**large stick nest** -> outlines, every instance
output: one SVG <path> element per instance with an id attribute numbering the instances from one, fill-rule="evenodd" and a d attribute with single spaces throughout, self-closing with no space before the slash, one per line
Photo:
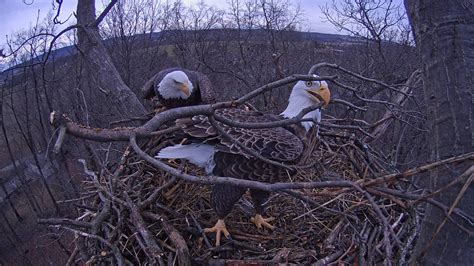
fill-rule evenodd
<path id="1" fill-rule="evenodd" d="M 339 262 L 378 263 L 395 259 L 404 261 L 414 238 L 418 221 L 416 213 L 406 201 L 375 190 L 371 191 L 362 187 L 365 181 L 391 173 L 390 167 L 371 148 L 340 131 L 323 131 L 318 139 L 314 139 L 310 145 L 313 149 L 307 161 L 313 162 L 311 167 L 300 169 L 297 175 L 287 179 L 292 182 L 348 180 L 356 184 L 358 188 L 338 187 L 275 192 L 266 204 L 266 216 L 274 217 L 275 231 L 259 231 L 249 220 L 255 214 L 247 192 L 225 220 L 232 239 L 224 239 L 221 247 L 215 247 L 214 234 L 203 235 L 202 229 L 213 226 L 217 219 L 209 202 L 210 186 L 195 184 L 182 181 L 151 166 L 129 149 L 125 152 L 121 162 L 96 174 L 89 172 L 89 177 L 85 184 L 87 197 L 78 209 L 81 215 L 74 221 L 92 223 L 92 228 L 81 228 L 81 224 L 72 224 L 64 227 L 75 232 L 77 245 L 74 256 L 79 253 L 82 259 L 91 262 L 110 260 L 114 263 L 151 264 L 178 263 L 185 264 L 189 262 L 206 264 L 215 260 L 242 263 L 270 263 L 289 262 L 298 264 Z M 153 157 L 160 148 L 169 144 L 163 136 L 142 143 L 141 148 Z M 204 175 L 202 170 L 177 160 L 167 163 L 184 172 L 195 175 Z M 399 186 L 395 181 L 382 187 L 396 190 Z M 71 257 L 71 262 L 78 258 Z"/>

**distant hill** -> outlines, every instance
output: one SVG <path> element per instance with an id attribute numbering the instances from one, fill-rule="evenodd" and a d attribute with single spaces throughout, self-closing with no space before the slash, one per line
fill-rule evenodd
<path id="1" fill-rule="evenodd" d="M 208 30 L 168 30 L 160 32 L 156 32 L 136 35 L 128 37 L 138 41 L 141 39 L 149 39 L 156 40 L 161 45 L 173 44 L 184 38 L 189 39 L 194 41 L 207 40 L 237 41 L 245 37 L 257 42 L 267 40 L 265 34 L 276 33 L 262 29 L 241 30 L 235 29 L 210 29 Z M 277 31 L 279 38 L 289 41 L 312 41 L 329 44 L 344 43 L 360 43 L 362 39 L 355 37 L 346 35 L 311 32 L 287 31 Z M 75 46 L 67 46 L 52 51 L 47 61 L 53 61 L 67 57 L 75 54 L 77 50 Z M 15 66 L 15 68 L 34 63 L 38 63 L 44 60 L 46 55 L 42 54 L 32 60 Z M 4 65 L 5 70 L 0 73 L 0 86 L 7 76 L 7 73 L 11 68 L 6 69 Z M 105 45 L 110 45 L 119 40 L 118 37 L 104 40 Z M 20 69 L 14 69 L 13 74 L 19 73 Z"/>
<path id="2" fill-rule="evenodd" d="M 182 36 L 202 35 L 216 39 L 237 40 L 244 36 L 250 36 L 254 40 L 264 40 L 266 34 L 271 33 L 271 31 L 260 29 L 243 30 L 235 29 L 210 29 L 208 30 L 200 30 L 196 31 L 190 30 L 169 30 L 150 34 L 153 38 L 157 39 L 161 38 L 163 42 L 171 41 L 177 36 L 183 37 Z M 298 41 L 298 40 L 311 41 L 315 41 L 324 43 L 343 42 L 361 42 L 360 38 L 353 37 L 348 35 L 332 34 L 313 32 L 285 31 L 278 31 L 277 33 L 284 39 Z M 150 35 L 148 34 L 143 34 L 147 39 Z"/>

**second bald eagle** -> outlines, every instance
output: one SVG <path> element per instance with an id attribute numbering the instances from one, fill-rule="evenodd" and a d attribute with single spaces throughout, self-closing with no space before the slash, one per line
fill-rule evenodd
<path id="1" fill-rule="evenodd" d="M 172 108 L 202 104 L 207 104 L 214 103 L 216 99 L 215 92 L 209 79 L 206 75 L 202 73 L 181 68 L 171 68 L 160 71 L 150 81 L 145 84 L 142 90 L 145 99 L 150 99 L 156 96 L 161 104 L 165 107 Z"/>

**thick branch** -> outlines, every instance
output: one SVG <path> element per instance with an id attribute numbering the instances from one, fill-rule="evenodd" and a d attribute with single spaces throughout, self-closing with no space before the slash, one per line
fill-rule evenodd
<path id="1" fill-rule="evenodd" d="M 145 252 L 150 252 L 150 255 L 155 259 L 160 260 L 163 255 L 163 251 L 158 245 L 153 235 L 149 231 L 140 213 L 137 205 L 135 205 L 126 192 L 124 194 L 128 207 L 130 211 L 133 224 L 140 234 L 147 245 L 147 247 L 150 249 Z"/>
<path id="2" fill-rule="evenodd" d="M 40 224 L 55 225 L 67 225 L 82 228 L 92 228 L 92 224 L 88 222 L 84 222 L 65 218 L 55 218 L 41 219 L 41 218 L 36 221 Z"/>
<path id="3" fill-rule="evenodd" d="M 95 27 L 99 26 L 99 25 L 105 17 L 110 11 L 117 2 L 117 0 L 111 0 L 111 1 L 103 11 L 97 18 L 94 24 Z"/>
<path id="4" fill-rule="evenodd" d="M 149 212 L 143 212 L 143 216 L 154 220 L 156 221 L 160 221 L 163 228 L 173 244 L 176 248 L 177 257 L 179 262 L 178 265 L 191 265 L 191 260 L 189 251 L 188 247 L 184 238 L 168 220 L 165 216 Z"/>
<path id="5" fill-rule="evenodd" d="M 134 134 L 137 138 L 141 138 L 159 134 L 163 134 L 169 132 L 165 130 L 156 132 L 152 132 L 168 122 L 181 118 L 197 115 L 212 115 L 216 109 L 233 107 L 242 105 L 247 101 L 265 92 L 286 84 L 299 80 L 327 80 L 334 79 L 336 76 L 316 77 L 308 75 L 294 75 L 263 86 L 253 91 L 234 101 L 220 102 L 215 104 L 183 107 L 167 110 L 156 115 L 146 123 L 141 126 L 133 128 L 116 128 L 110 129 L 92 128 L 79 125 L 71 121 L 66 117 L 62 116 L 54 111 L 51 115 L 51 123 L 57 127 L 62 125 L 66 126 L 68 133 L 77 137 L 100 142 L 117 141 L 126 141 Z"/>

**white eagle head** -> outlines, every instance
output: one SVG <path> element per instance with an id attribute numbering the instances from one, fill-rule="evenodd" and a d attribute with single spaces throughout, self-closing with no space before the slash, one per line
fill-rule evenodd
<path id="1" fill-rule="evenodd" d="M 162 97 L 166 99 L 187 99 L 192 94 L 193 90 L 193 86 L 187 75 L 183 71 L 174 71 L 167 74 L 164 77 L 158 85 L 158 90 Z"/>
<path id="2" fill-rule="evenodd" d="M 331 94 L 327 82 L 323 81 L 303 81 L 299 80 L 293 88 L 289 98 L 289 102 L 287 108 L 280 114 L 287 118 L 292 118 L 297 116 L 302 110 L 306 108 L 314 105 L 322 101 L 324 102 L 324 106 L 328 105 L 330 101 L 330 96 Z M 322 121 L 321 120 L 321 111 L 317 109 L 306 114 L 303 118 L 309 118 L 314 119 L 318 122 Z M 307 121 L 301 123 L 304 128 L 308 131 L 314 123 Z M 316 77 L 320 76 L 314 75 Z"/>

